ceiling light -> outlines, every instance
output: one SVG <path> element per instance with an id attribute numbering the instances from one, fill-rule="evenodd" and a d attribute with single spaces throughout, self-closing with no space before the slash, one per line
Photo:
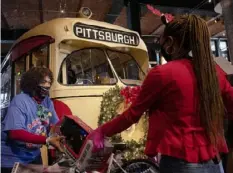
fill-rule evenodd
<path id="1" fill-rule="evenodd" d="M 211 1 L 213 0 L 208 0 L 209 3 L 213 2 Z"/>
<path id="2" fill-rule="evenodd" d="M 62 10 L 59 12 L 63 13 L 66 11 Z"/>

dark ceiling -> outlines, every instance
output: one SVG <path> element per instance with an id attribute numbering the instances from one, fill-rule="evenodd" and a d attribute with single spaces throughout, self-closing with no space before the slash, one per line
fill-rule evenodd
<path id="1" fill-rule="evenodd" d="M 76 17 L 79 8 L 83 6 L 89 7 L 93 12 L 93 19 L 100 20 L 121 25 L 126 27 L 126 9 L 125 5 L 129 0 L 75 0 L 12 0 L 2 0 L 1 7 L 2 8 L 1 19 L 2 28 L 7 29 L 29 29 L 36 25 L 54 18 L 61 17 Z M 152 4 L 158 9 L 165 13 L 171 13 L 177 15 L 187 13 L 193 13 L 198 14 L 204 17 L 213 17 L 217 15 L 214 11 L 214 7 L 215 3 L 213 1 L 205 0 L 178 0 L 174 1 L 168 0 L 130 0 L 132 1 L 136 1 L 141 4 L 141 18 L 147 17 L 148 12 L 150 13 L 146 7 L 146 4 Z M 64 13 L 60 13 L 61 9 L 64 10 Z"/>
<path id="2" fill-rule="evenodd" d="M 195 8 L 207 10 L 211 11 L 215 11 L 213 10 L 216 3 L 216 2 L 212 0 L 208 1 L 210 0 L 177 0 L 173 1 L 169 0 L 137 0 L 141 3 L 145 4 L 162 5 L 160 6 L 176 7 L 183 7 L 192 9 Z"/>
<path id="3" fill-rule="evenodd" d="M 125 27 L 129 26 L 127 22 L 127 10 L 126 3 L 130 1 L 119 0 L 1 0 L 1 22 L 2 40 L 15 40 L 24 32 L 39 24 L 55 18 L 66 17 L 77 17 L 78 12 L 81 7 L 89 7 L 93 13 L 92 19 L 106 22 Z M 140 14 L 139 18 L 141 33 L 143 35 L 159 35 L 163 29 L 163 26 L 158 16 L 154 15 L 151 11 L 147 9 L 146 4 L 151 4 L 162 12 L 165 13 L 170 13 L 174 15 L 178 15 L 188 13 L 192 13 L 197 14 L 205 18 L 208 23 L 212 36 L 216 35 L 219 33 L 224 32 L 224 26 L 222 20 L 215 21 L 217 15 L 214 11 L 215 2 L 207 0 L 158 0 L 129 0 L 140 4 Z"/>

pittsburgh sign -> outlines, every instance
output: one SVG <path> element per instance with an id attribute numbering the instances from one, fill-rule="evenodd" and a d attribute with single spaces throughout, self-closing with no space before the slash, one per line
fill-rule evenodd
<path id="1" fill-rule="evenodd" d="M 82 24 L 80 23 L 76 23 L 74 26 L 74 33 L 77 37 L 82 38 L 96 40 L 102 41 L 115 43 L 129 45 L 133 46 L 137 46 L 139 43 L 139 38 L 137 34 L 128 32 L 125 32 L 117 30 L 107 29 L 108 28 L 94 26 Z"/>

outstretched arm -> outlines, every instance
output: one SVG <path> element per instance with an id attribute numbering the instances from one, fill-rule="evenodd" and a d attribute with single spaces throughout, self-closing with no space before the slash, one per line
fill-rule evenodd
<path id="1" fill-rule="evenodd" d="M 141 90 L 137 98 L 136 99 L 128 109 L 123 113 L 114 119 L 109 122 L 106 123 L 100 127 L 101 130 L 104 135 L 109 137 L 113 135 L 121 132 L 125 130 L 135 123 L 138 122 L 143 113 L 150 108 L 153 103 L 157 101 L 160 97 L 160 94 L 164 88 L 167 84 L 166 75 L 163 74 L 160 67 L 156 67 L 150 71 L 147 76 L 142 85 Z"/>

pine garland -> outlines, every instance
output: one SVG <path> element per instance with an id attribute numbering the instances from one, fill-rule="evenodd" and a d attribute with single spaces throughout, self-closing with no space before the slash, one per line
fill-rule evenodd
<path id="1" fill-rule="evenodd" d="M 124 98 L 123 97 L 120 93 L 123 88 L 117 86 L 113 88 L 103 94 L 103 98 L 101 104 L 100 117 L 99 115 L 98 124 L 99 126 L 106 122 L 110 121 L 112 119 L 118 115 L 117 110 L 120 104 L 124 102 Z M 121 134 L 118 134 L 114 136 L 109 139 L 114 143 L 122 143 L 120 142 L 126 143 L 129 149 L 124 154 L 125 159 L 130 160 L 130 159 L 145 158 L 144 151 L 146 139 L 146 135 L 141 139 L 140 138 L 139 142 L 135 141 L 136 140 L 125 141 L 122 139 Z M 147 132 L 147 116 L 143 115 L 143 123 L 145 126 L 144 131 L 145 135 Z"/>
<path id="2" fill-rule="evenodd" d="M 108 91 L 103 94 L 103 98 L 101 102 L 100 117 L 99 115 L 98 124 L 99 126 L 109 121 L 114 118 L 117 114 L 116 109 L 119 105 L 121 103 L 125 100 L 123 98 L 120 94 L 121 87 L 117 86 L 113 88 L 112 88 Z M 111 138 L 112 143 L 113 142 L 117 142 L 116 143 L 122 142 L 122 138 L 121 138 L 120 134 L 118 134 Z"/>

